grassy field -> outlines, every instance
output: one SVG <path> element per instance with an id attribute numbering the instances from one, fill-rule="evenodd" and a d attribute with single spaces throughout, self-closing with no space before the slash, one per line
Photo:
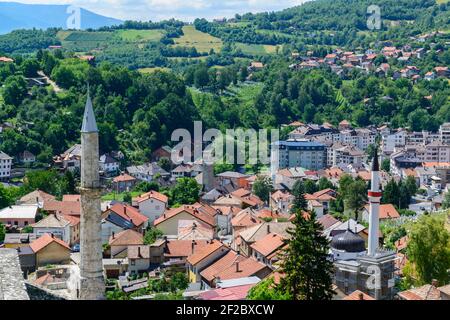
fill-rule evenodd
<path id="1" fill-rule="evenodd" d="M 249 84 L 242 84 L 235 86 L 234 85 L 229 87 L 228 90 L 230 92 L 239 100 L 239 105 L 244 107 L 253 105 L 257 96 L 261 93 L 262 90 L 264 85 L 261 83 L 253 83 Z"/>
<path id="2" fill-rule="evenodd" d="M 448 3 L 450 0 L 436 0 L 436 3 L 439 4 Z"/>
<path id="3" fill-rule="evenodd" d="M 275 54 L 277 50 L 277 47 L 279 48 L 280 51 L 281 47 L 281 46 L 268 45 L 252 44 L 240 43 L 236 43 L 236 47 L 242 50 L 243 53 L 246 54 L 255 56 L 260 55 Z"/>
<path id="4" fill-rule="evenodd" d="M 116 194 L 118 193 L 112 192 L 101 197 L 101 200 L 106 201 L 113 201 L 111 200 L 123 201 L 123 198 L 126 193 L 127 192 Z M 130 192 L 130 193 L 132 197 L 136 197 L 142 194 L 144 192 L 140 192 L 132 191 L 134 192 Z"/>
<path id="5" fill-rule="evenodd" d="M 147 68 L 142 68 L 138 69 L 139 72 L 144 74 L 146 73 L 150 74 L 156 72 L 156 71 L 160 71 L 169 72 L 170 70 L 169 68 L 159 67 L 151 67 Z"/>
<path id="6" fill-rule="evenodd" d="M 117 36 L 121 38 L 121 39 L 125 41 L 136 42 L 144 42 L 159 41 L 165 33 L 164 30 L 154 29 L 156 30 L 133 30 L 129 29 L 127 30 L 118 30 L 117 32 Z"/>
<path id="7" fill-rule="evenodd" d="M 194 26 L 184 26 L 183 29 L 184 34 L 182 37 L 174 39 L 175 43 L 175 46 L 194 47 L 200 52 L 208 53 L 212 49 L 217 52 L 220 52 L 221 48 L 223 44 L 222 40 L 221 40 L 210 35 L 196 30 Z"/>

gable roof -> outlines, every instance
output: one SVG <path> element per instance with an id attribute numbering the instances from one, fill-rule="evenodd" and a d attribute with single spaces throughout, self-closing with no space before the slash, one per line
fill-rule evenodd
<path id="1" fill-rule="evenodd" d="M 23 196 L 19 199 L 18 203 L 23 204 L 36 204 L 37 202 L 42 203 L 46 201 L 52 200 L 56 200 L 54 196 L 45 192 L 41 190 L 37 189 L 37 190 L 31 192 Z"/>
<path id="2" fill-rule="evenodd" d="M 65 248 L 68 250 L 71 250 L 68 244 L 58 238 L 46 233 L 39 238 L 35 240 L 31 243 L 30 244 L 31 249 L 36 253 L 43 249 L 47 246 L 52 243 L 56 243 Z"/>
<path id="3" fill-rule="evenodd" d="M 137 245 L 142 245 L 143 243 L 143 235 L 140 233 L 131 229 L 127 229 L 116 234 L 111 235 L 109 242 L 110 245 L 118 246 Z"/>
<path id="4" fill-rule="evenodd" d="M 157 200 L 161 202 L 168 203 L 168 197 L 165 195 L 156 191 L 155 191 L 152 190 L 148 192 L 141 195 L 132 199 L 138 203 L 151 199 L 153 199 Z"/>
<path id="5" fill-rule="evenodd" d="M 375 300 L 374 298 L 359 290 L 355 290 L 350 294 L 346 296 L 343 300 Z"/>
<path id="6" fill-rule="evenodd" d="M 128 174 L 124 173 L 122 173 L 122 174 L 114 178 L 113 181 L 115 183 L 131 181 L 133 181 L 137 179 Z"/>
<path id="7" fill-rule="evenodd" d="M 196 265 L 197 264 L 215 252 L 219 250 L 223 250 L 221 251 L 227 250 L 226 246 L 221 242 L 217 240 L 212 240 L 204 246 L 200 248 L 195 253 L 188 256 L 187 261 L 188 262 L 192 265 Z"/>
<path id="8" fill-rule="evenodd" d="M 256 284 L 246 284 L 246 285 L 224 288 L 219 288 L 201 293 L 199 297 L 203 300 L 243 300 L 247 297 L 249 290 Z"/>
<path id="9" fill-rule="evenodd" d="M 38 211 L 38 206 L 36 205 L 14 205 L 7 207 L 0 210 L 0 218 L 7 219 L 35 219 L 36 215 Z"/>
<path id="10" fill-rule="evenodd" d="M 208 240 L 213 239 L 214 235 L 214 231 L 213 227 L 195 220 L 178 220 L 178 240 Z"/>
<path id="11" fill-rule="evenodd" d="M 231 223 L 233 227 L 247 227 L 262 223 L 263 221 L 257 217 L 257 213 L 252 209 L 248 208 L 241 211 L 233 218 L 232 217 Z"/>
<path id="12" fill-rule="evenodd" d="M 215 226 L 215 218 L 211 215 L 199 209 L 192 205 L 183 205 L 183 206 L 166 210 L 163 215 L 158 218 L 154 221 L 154 225 L 156 226 L 167 220 L 175 217 L 181 213 L 185 212 L 194 217 L 211 226 Z"/>
<path id="13" fill-rule="evenodd" d="M 253 275 L 266 267 L 265 265 L 253 258 L 244 257 L 231 249 L 227 254 L 209 266 L 200 273 L 202 277 L 208 281 L 212 281 L 217 278 L 221 280 L 234 279 L 252 276 Z"/>
<path id="14" fill-rule="evenodd" d="M 34 228 L 63 228 L 70 224 L 70 222 L 62 217 L 55 214 L 49 214 L 48 216 L 38 222 L 31 225 Z"/>
<path id="15" fill-rule="evenodd" d="M 285 245 L 284 240 L 283 242 L 284 238 L 280 235 L 275 233 L 269 233 L 264 237 L 260 239 L 251 245 L 251 248 L 266 257 L 267 257 L 276 251 L 280 248 Z"/>
<path id="16" fill-rule="evenodd" d="M 399 292 L 398 296 L 405 300 L 441 300 L 441 291 L 433 285 L 429 284 L 427 284 L 427 285 Z"/>
<path id="17" fill-rule="evenodd" d="M 291 222 L 265 222 L 249 228 L 248 228 L 240 233 L 239 235 L 243 240 L 247 242 L 252 243 L 261 239 L 271 233 L 276 233 L 288 238 L 288 229 L 293 226 Z"/>
<path id="18" fill-rule="evenodd" d="M 47 211 L 64 214 L 69 215 L 73 215 L 80 216 L 81 212 L 81 202 L 77 201 L 63 201 L 51 200 L 49 201 L 44 202 L 43 208 L 46 212 Z"/>
<path id="19" fill-rule="evenodd" d="M 401 216 L 392 204 L 380 204 L 379 207 L 379 219 L 389 219 L 398 218 Z M 365 208 L 368 212 L 370 206 L 366 204 Z"/>
<path id="20" fill-rule="evenodd" d="M 120 203 L 116 203 L 102 214 L 102 219 L 106 219 L 109 215 L 110 213 L 114 213 L 118 215 L 122 218 L 131 223 L 135 226 L 138 227 L 144 224 L 149 219 L 145 215 L 141 214 L 139 210 L 131 206 L 124 204 Z"/>
<path id="21" fill-rule="evenodd" d="M 165 257 L 186 257 L 193 253 L 197 252 L 207 245 L 210 242 L 206 240 L 166 240 L 166 248 L 164 254 Z"/>

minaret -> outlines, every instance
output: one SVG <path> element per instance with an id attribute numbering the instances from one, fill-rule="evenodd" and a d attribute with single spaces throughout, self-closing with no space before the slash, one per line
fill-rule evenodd
<path id="1" fill-rule="evenodd" d="M 370 205 L 369 220 L 369 228 L 368 251 L 368 256 L 374 256 L 378 250 L 379 238 L 378 240 L 379 220 L 379 209 L 381 196 L 382 194 L 379 187 L 380 185 L 379 168 L 378 153 L 376 149 L 374 157 L 372 164 L 371 181 L 371 188 L 368 192 L 368 197 Z"/>
<path id="2" fill-rule="evenodd" d="M 95 119 L 92 103 L 88 90 L 88 94 L 86 103 L 81 131 L 81 143 L 82 147 L 81 158 L 81 185 L 80 189 L 81 197 L 81 218 L 80 241 L 80 253 L 81 257 L 80 266 L 80 286 L 79 299 L 86 300 L 104 300 L 105 292 L 103 273 L 101 231 L 101 216 L 100 193 L 99 168 L 98 160 L 99 158 L 99 152 L 98 131 Z"/>

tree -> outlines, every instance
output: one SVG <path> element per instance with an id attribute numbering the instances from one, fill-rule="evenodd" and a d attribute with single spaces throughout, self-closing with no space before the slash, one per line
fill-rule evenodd
<path id="1" fill-rule="evenodd" d="M 394 205 L 399 206 L 400 192 L 399 187 L 395 180 L 391 179 L 386 185 L 383 191 L 381 202 L 385 204 L 389 203 Z"/>
<path id="2" fill-rule="evenodd" d="M 389 173 L 390 171 L 390 159 L 385 159 L 382 161 L 381 168 L 382 170 Z"/>
<path id="3" fill-rule="evenodd" d="M 279 287 L 275 285 L 273 277 L 269 277 L 263 280 L 249 290 L 247 297 L 247 300 L 291 300 L 288 293 L 282 292 Z"/>
<path id="4" fill-rule="evenodd" d="M 189 281 L 185 273 L 181 272 L 178 272 L 171 276 L 169 287 L 171 292 L 176 292 L 179 290 L 184 290 L 188 287 L 189 283 Z"/>
<path id="5" fill-rule="evenodd" d="M 200 187 L 196 180 L 192 178 L 185 177 L 178 179 L 175 185 L 170 192 L 170 198 L 174 204 L 180 205 L 185 204 L 192 204 L 197 201 L 199 197 Z"/>
<path id="6" fill-rule="evenodd" d="M 0 224 L 0 243 L 2 243 L 5 237 L 5 233 L 6 233 L 4 225 L 1 222 Z"/>
<path id="7" fill-rule="evenodd" d="M 358 220 L 358 213 L 363 207 L 367 201 L 367 188 L 366 183 L 360 179 L 356 179 L 350 184 L 349 188 L 350 192 L 347 192 L 344 200 L 345 208 L 348 210 L 354 210 L 355 220 Z"/>
<path id="8" fill-rule="evenodd" d="M 418 188 L 417 183 L 414 177 L 412 176 L 408 176 L 406 179 L 405 184 L 410 196 L 413 196 L 417 194 Z"/>
<path id="9" fill-rule="evenodd" d="M 149 245 L 153 244 L 156 240 L 162 236 L 163 236 L 163 232 L 157 228 L 153 227 L 151 227 L 147 229 L 144 236 L 144 243 L 145 245 Z"/>
<path id="10" fill-rule="evenodd" d="M 437 216 L 433 215 L 422 215 L 416 223 L 412 224 L 409 233 L 409 240 L 407 250 L 408 258 L 413 265 L 413 269 L 415 273 L 412 277 L 418 279 L 419 285 L 428 284 L 434 279 L 438 280 L 441 285 L 447 284 L 450 280 L 450 275 L 448 271 L 450 268 L 450 233 L 446 229 L 444 224 L 446 216 L 442 215 Z"/>
<path id="11" fill-rule="evenodd" d="M 318 182 L 318 189 L 320 190 L 329 189 L 333 189 L 334 187 L 331 181 L 329 180 L 325 177 L 321 177 Z"/>
<path id="12" fill-rule="evenodd" d="M 313 210 L 307 218 L 301 212 L 297 212 L 293 221 L 293 228 L 288 229 L 289 237 L 285 240 L 286 248 L 283 252 L 283 259 L 281 265 L 281 269 L 284 274 L 280 282 L 280 286 L 283 292 L 287 292 L 293 300 L 330 300 L 333 296 L 332 284 L 333 264 L 330 260 L 328 255 L 329 249 L 329 241 L 323 234 L 323 226 L 316 219 L 316 215 Z"/>
<path id="13" fill-rule="evenodd" d="M 27 94 L 27 85 L 23 77 L 19 76 L 11 76 L 6 79 L 3 86 L 3 99 L 5 103 L 10 105 L 19 106 Z"/>
<path id="14" fill-rule="evenodd" d="M 170 171 L 171 167 L 171 162 L 168 158 L 164 157 L 163 157 L 159 159 L 158 164 L 161 168 L 167 171 Z"/>
<path id="15" fill-rule="evenodd" d="M 317 187 L 316 183 L 312 180 L 306 179 L 304 182 L 304 189 L 305 193 L 311 194 L 316 192 L 318 188 Z"/>
<path id="16" fill-rule="evenodd" d="M 123 196 L 123 201 L 126 203 L 131 204 L 132 202 L 132 196 L 130 192 L 125 192 Z"/>
<path id="17" fill-rule="evenodd" d="M 261 176 L 261 175 L 256 178 L 252 188 L 254 194 L 264 201 L 267 202 L 269 201 L 270 195 L 273 189 L 273 184 L 271 178 L 267 176 Z"/>
<path id="18" fill-rule="evenodd" d="M 444 210 L 445 209 L 449 209 L 450 207 L 450 192 L 447 192 L 445 196 L 442 204 Z"/>
<path id="19" fill-rule="evenodd" d="M 149 182 L 147 181 L 141 181 L 134 187 L 134 191 L 147 193 L 148 192 L 152 190 L 158 192 L 160 187 L 158 183 L 154 181 Z"/>
<path id="20" fill-rule="evenodd" d="M 307 209 L 307 202 L 305 198 L 304 184 L 301 180 L 297 180 L 294 184 L 293 188 L 292 189 L 292 194 L 294 198 L 291 209 L 291 214 L 293 214 Z"/>

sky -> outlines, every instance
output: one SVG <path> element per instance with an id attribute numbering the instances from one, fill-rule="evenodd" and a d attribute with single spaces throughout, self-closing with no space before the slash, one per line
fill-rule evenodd
<path id="1" fill-rule="evenodd" d="M 141 20 L 145 21 L 149 20 L 156 21 L 170 18 L 174 18 L 185 21 L 192 21 L 196 18 L 203 17 L 208 19 L 228 17 L 232 17 L 237 13 L 275 11 L 298 5 L 307 0 L 0 0 L 0 2 L 16 2 L 36 4 L 69 4 L 76 5 L 99 14 L 124 20 Z"/>

